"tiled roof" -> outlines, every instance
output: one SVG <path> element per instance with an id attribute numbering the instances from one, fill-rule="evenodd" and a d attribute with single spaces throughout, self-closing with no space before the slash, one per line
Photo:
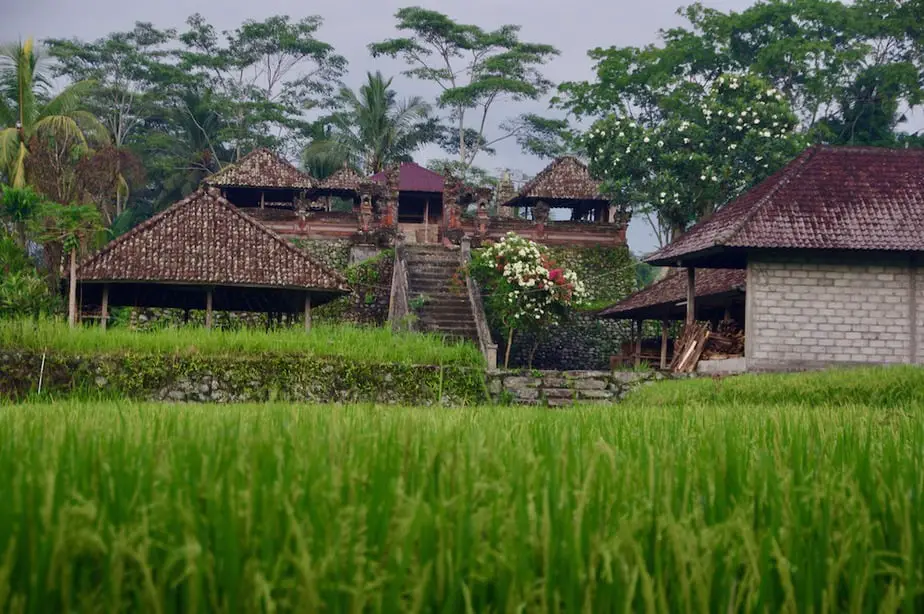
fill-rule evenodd
<path id="1" fill-rule="evenodd" d="M 338 273 L 315 261 L 307 254 L 234 207 L 213 188 L 203 188 L 112 241 L 81 264 L 78 270 L 78 279 L 82 281 L 129 281 L 272 287 L 334 291 L 348 291 L 346 280 Z"/>
<path id="2" fill-rule="evenodd" d="M 751 190 L 722 208 L 707 220 L 696 225 L 680 238 L 648 258 L 649 263 L 667 264 L 715 247 L 924 251 L 924 150 L 851 147 L 813 146 L 781 170 Z"/>
<path id="3" fill-rule="evenodd" d="M 310 176 L 304 173 L 276 153 L 264 148 L 259 148 L 252 151 L 238 161 L 205 179 L 204 183 L 208 185 L 223 187 L 285 188 L 292 189 L 309 189 L 314 186 L 314 182 Z"/>
<path id="4" fill-rule="evenodd" d="M 602 317 L 618 317 L 622 314 L 646 308 L 670 305 L 686 300 L 687 278 L 685 271 L 670 272 L 666 277 L 601 311 L 598 315 Z M 746 269 L 697 269 L 695 277 L 695 290 L 697 298 L 727 293 L 736 290 L 744 290 L 746 283 Z"/>
<path id="5" fill-rule="evenodd" d="M 403 192 L 409 191 L 443 193 L 444 180 L 443 176 L 437 173 L 412 162 L 400 164 L 399 177 L 399 190 Z M 380 172 L 370 177 L 373 181 L 385 183 L 386 177 L 385 172 Z"/>
<path id="6" fill-rule="evenodd" d="M 508 202 L 512 204 L 538 200 L 546 200 L 550 201 L 563 200 L 585 201 L 590 200 L 608 200 L 600 192 L 600 183 L 592 179 L 585 164 L 573 156 L 563 156 L 555 160 L 523 187 L 515 197 Z"/>
<path id="7" fill-rule="evenodd" d="M 364 179 L 352 168 L 346 165 L 338 170 L 318 184 L 317 189 L 331 191 L 348 191 L 359 192 L 361 183 Z"/>

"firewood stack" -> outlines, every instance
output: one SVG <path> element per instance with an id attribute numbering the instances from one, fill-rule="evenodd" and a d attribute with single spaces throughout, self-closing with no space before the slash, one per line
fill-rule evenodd
<path id="1" fill-rule="evenodd" d="M 744 355 L 744 351 L 745 339 L 744 332 L 740 329 L 735 321 L 730 319 L 725 319 L 720 322 L 716 332 L 711 333 L 702 356 L 703 359 L 720 359 Z"/>
<path id="2" fill-rule="evenodd" d="M 672 371 L 680 373 L 689 373 L 694 370 L 704 350 L 711 335 L 709 329 L 709 322 L 695 322 L 685 327 L 680 337 L 676 342 L 674 350 L 674 357 L 670 367 Z"/>

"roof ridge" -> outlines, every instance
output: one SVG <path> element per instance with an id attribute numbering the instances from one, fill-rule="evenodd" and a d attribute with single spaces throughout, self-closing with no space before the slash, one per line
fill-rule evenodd
<path id="1" fill-rule="evenodd" d="M 820 150 L 819 146 L 813 145 L 789 163 L 779 171 L 780 177 L 775 184 L 753 205 L 729 231 L 720 234 L 713 240 L 713 245 L 720 245 L 725 243 L 741 231 L 744 227 L 763 207 L 773 196 L 803 172 L 808 162 L 812 160 Z M 750 189 L 755 189 L 761 184 L 758 184 Z M 764 180 L 769 181 L 772 176 Z"/>
<path id="2" fill-rule="evenodd" d="M 210 184 L 214 178 L 226 173 L 232 169 L 240 166 L 259 153 L 264 153 L 268 155 L 278 163 L 285 165 L 307 179 L 309 184 L 314 184 L 318 181 L 309 173 L 302 170 L 279 153 L 264 146 L 260 146 L 255 148 L 234 162 L 230 163 L 223 168 L 205 178 L 202 183 Z"/>

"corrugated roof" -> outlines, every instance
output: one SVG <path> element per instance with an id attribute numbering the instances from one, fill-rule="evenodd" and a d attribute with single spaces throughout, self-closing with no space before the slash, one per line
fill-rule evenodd
<path id="1" fill-rule="evenodd" d="M 669 264 L 716 247 L 745 248 L 917 251 L 924 251 L 924 150 L 851 147 L 814 146 L 808 149 L 781 170 L 691 229 L 677 240 L 647 258 L 648 263 Z"/>
<path id="2" fill-rule="evenodd" d="M 647 287 L 627 297 L 621 301 L 601 311 L 598 315 L 602 317 L 618 317 L 622 314 L 648 308 L 673 305 L 686 300 L 687 280 L 685 271 L 670 272 L 667 276 Z M 744 291 L 746 284 L 746 269 L 697 269 L 695 277 L 695 292 L 697 298 L 728 293 L 735 290 Z"/>
<path id="3" fill-rule="evenodd" d="M 347 191 L 360 192 L 360 185 L 365 179 L 360 175 L 351 167 L 345 165 L 330 176 L 320 182 L 317 186 L 318 189 L 336 192 L 343 192 Z"/>
<path id="4" fill-rule="evenodd" d="M 530 181 L 524 185 L 517 195 L 505 203 L 511 205 L 539 200 L 553 201 L 568 200 L 578 201 L 597 200 L 609 200 L 600 194 L 600 183 L 592 179 L 586 165 L 573 156 L 564 156 L 556 159 Z"/>
<path id="5" fill-rule="evenodd" d="M 252 151 L 235 163 L 210 176 L 204 180 L 204 184 L 221 187 L 239 187 L 297 189 L 309 189 L 315 186 L 311 177 L 297 168 L 279 155 L 265 148 L 259 148 Z"/>
<path id="6" fill-rule="evenodd" d="M 425 192 L 442 193 L 444 186 L 444 180 L 443 176 L 437 173 L 412 162 L 408 162 L 400 164 L 399 175 L 399 190 L 403 192 L 413 191 L 420 192 Z M 385 172 L 379 172 L 370 177 L 371 180 L 381 183 L 385 183 L 386 177 Z"/>
<path id="7" fill-rule="evenodd" d="M 215 188 L 203 188 L 107 244 L 103 249 L 83 262 L 78 269 L 78 279 L 82 281 L 124 281 L 272 287 L 348 292 L 346 280 L 338 273 L 315 261 L 307 254 L 231 205 Z"/>

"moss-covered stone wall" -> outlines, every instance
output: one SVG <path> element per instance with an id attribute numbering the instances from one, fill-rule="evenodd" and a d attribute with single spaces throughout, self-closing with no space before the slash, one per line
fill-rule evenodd
<path id="1" fill-rule="evenodd" d="M 0 398 L 16 399 L 37 393 L 40 379 L 42 393 L 55 397 L 112 398 L 198 402 L 290 401 L 295 402 L 362 402 L 411 405 L 468 405 L 487 401 L 487 393 L 483 369 L 457 366 L 358 363 L 338 358 L 266 353 L 239 356 L 114 353 L 91 355 L 6 351 L 0 351 Z"/>
<path id="2" fill-rule="evenodd" d="M 329 267 L 341 272 L 345 271 L 349 265 L 350 253 L 352 242 L 347 239 L 292 239 L 293 243 L 307 252 L 315 260 L 324 264 Z"/>
<path id="3" fill-rule="evenodd" d="M 394 250 L 389 249 L 382 251 L 377 255 L 358 264 L 348 267 L 343 271 L 353 291 L 350 295 L 340 298 L 320 307 L 314 311 L 314 318 L 318 321 L 336 323 L 348 323 L 377 326 L 384 325 L 388 316 L 392 276 L 394 264 Z"/>
<path id="4" fill-rule="evenodd" d="M 620 300 L 635 291 L 635 262 L 626 246 L 613 248 L 601 246 L 591 247 L 563 247 L 558 246 L 548 248 L 558 264 L 575 271 L 584 282 L 589 294 L 588 302 L 601 306 L 607 305 Z"/>

